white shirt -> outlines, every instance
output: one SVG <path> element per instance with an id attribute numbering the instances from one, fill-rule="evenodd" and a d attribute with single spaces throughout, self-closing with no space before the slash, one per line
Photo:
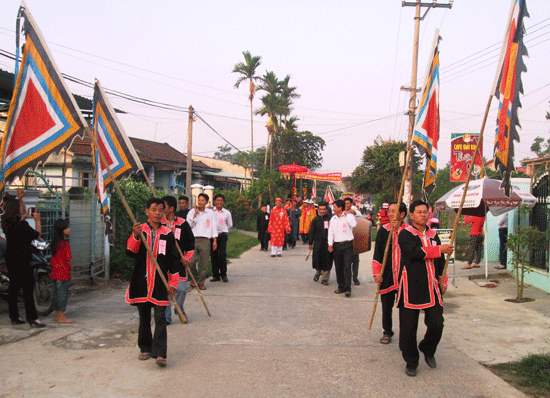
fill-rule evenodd
<path id="1" fill-rule="evenodd" d="M 503 213 L 499 218 L 497 222 L 498 223 L 498 227 L 499 229 L 508 228 L 508 213 Z"/>
<path id="2" fill-rule="evenodd" d="M 229 229 L 233 226 L 231 212 L 223 207 L 219 212 L 215 207 L 213 211 L 216 219 L 217 232 L 218 234 L 223 233 L 227 233 Z"/>
<path id="3" fill-rule="evenodd" d="M 209 238 L 207 239 L 215 238 L 218 236 L 214 213 L 212 210 L 207 208 L 202 212 L 199 211 L 196 218 L 194 218 L 195 212 L 195 207 L 188 212 L 187 221 L 191 227 L 195 238 L 200 237 Z"/>
<path id="4" fill-rule="evenodd" d="M 346 215 L 343 212 L 342 215 L 339 217 L 335 215 L 331 219 L 328 232 L 328 245 L 332 247 L 335 242 L 341 242 L 353 240 L 353 228 L 358 224 L 354 215 L 350 213 Z"/>

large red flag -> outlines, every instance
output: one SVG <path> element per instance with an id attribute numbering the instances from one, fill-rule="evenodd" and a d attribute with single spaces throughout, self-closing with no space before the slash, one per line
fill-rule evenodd
<path id="1" fill-rule="evenodd" d="M 18 27 L 23 20 L 22 31 L 25 39 L 21 63 L 16 69 L 14 90 L 9 109 L 5 133 L 1 141 L 0 195 L 9 183 L 18 177 L 22 177 L 27 170 L 36 168 L 39 164 L 47 160 L 51 153 L 58 153 L 64 148 L 68 148 L 74 138 L 78 135 L 82 136 L 87 125 L 71 93 L 68 89 L 34 20 L 23 1 L 18 14 Z M 21 33 L 18 28 L 16 42 L 20 43 Z"/>
<path id="2" fill-rule="evenodd" d="M 499 99 L 499 106 L 495 138 L 494 153 L 495 166 L 502 174 L 502 181 L 501 188 L 505 190 L 505 195 L 510 197 L 512 188 L 510 180 L 511 172 L 515 170 L 514 163 L 514 141 L 521 141 L 516 127 L 520 126 L 518 118 L 518 107 L 521 107 L 519 93 L 523 93 L 523 88 L 521 80 L 521 73 L 527 71 L 523 61 L 523 56 L 528 54 L 523 42 L 524 28 L 523 17 L 529 17 L 526 7 L 525 0 L 513 0 L 509 20 L 504 39 L 492 95 Z"/>

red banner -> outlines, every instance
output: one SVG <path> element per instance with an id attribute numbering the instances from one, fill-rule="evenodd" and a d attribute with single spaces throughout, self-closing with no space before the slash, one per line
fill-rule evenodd
<path id="1" fill-rule="evenodd" d="M 296 173 L 296 178 L 303 178 L 307 179 L 325 181 L 338 182 L 342 181 L 342 174 L 338 172 L 339 173 L 322 173 L 307 172 L 303 173 Z"/>
<path id="2" fill-rule="evenodd" d="M 451 158 L 450 181 L 455 182 L 466 181 L 471 163 L 472 159 L 474 155 L 479 138 L 479 134 L 459 133 L 452 133 L 451 138 Z M 483 173 L 482 146 L 482 142 L 474 165 L 474 169 L 472 173 L 472 178 L 474 179 L 481 178 Z"/>

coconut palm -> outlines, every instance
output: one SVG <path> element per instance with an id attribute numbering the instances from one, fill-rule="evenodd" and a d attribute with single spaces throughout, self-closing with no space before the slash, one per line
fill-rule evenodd
<path id="1" fill-rule="evenodd" d="M 235 84 L 235 88 L 239 88 L 241 82 L 245 80 L 249 80 L 249 96 L 251 115 L 251 151 L 254 152 L 253 139 L 253 100 L 255 95 L 256 87 L 254 82 L 262 79 L 255 75 L 257 69 L 261 63 L 261 56 L 251 56 L 250 51 L 243 51 L 245 62 L 240 62 L 235 65 L 232 72 L 242 74 L 237 80 Z"/>
<path id="2" fill-rule="evenodd" d="M 280 121 L 282 116 L 287 116 L 290 112 L 289 99 L 279 94 L 273 93 L 269 93 L 261 97 L 262 107 L 256 110 L 255 113 L 264 116 L 269 116 L 268 127 L 268 143 L 266 147 L 266 152 L 264 162 L 264 164 L 267 164 L 267 156 L 270 146 L 270 142 L 272 142 L 272 138 L 280 129 Z"/>

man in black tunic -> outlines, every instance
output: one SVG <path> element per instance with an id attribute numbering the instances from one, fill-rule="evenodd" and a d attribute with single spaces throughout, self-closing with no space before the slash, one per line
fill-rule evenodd
<path id="1" fill-rule="evenodd" d="M 271 216 L 267 212 L 267 206 L 261 206 L 261 213 L 257 217 L 257 225 L 258 239 L 261 244 L 260 250 L 267 252 L 269 243 L 269 233 L 268 235 L 267 230 L 269 223 L 269 218 Z"/>
<path id="2" fill-rule="evenodd" d="M 424 353 L 426 363 L 432 368 L 436 368 L 435 353 L 443 331 L 443 303 L 442 296 L 447 288 L 447 276 L 443 282 L 440 281 L 445 262 L 444 254 L 452 254 L 453 246 L 446 244 L 442 245 L 435 231 L 426 226 L 428 219 L 428 206 L 424 201 L 416 200 L 410 206 L 410 216 L 413 224 L 402 230 L 398 237 L 399 246 L 401 251 L 401 272 L 398 297 L 400 328 L 400 339 L 399 344 L 403 357 L 406 362 L 406 375 L 415 377 L 419 359 L 419 350 Z M 427 329 L 425 336 L 417 347 L 417 337 L 418 322 L 420 310 L 424 310 Z"/>
<path id="3" fill-rule="evenodd" d="M 405 204 L 401 203 L 398 211 L 397 202 L 392 202 L 389 207 L 389 212 L 390 222 L 380 227 L 377 234 L 373 256 L 372 269 L 375 282 L 379 284 L 379 290 L 382 307 L 382 316 L 383 336 L 380 341 L 383 344 L 389 344 L 394 334 L 392 327 L 392 310 L 398 290 L 401 253 L 397 242 L 399 233 L 409 225 L 402 223 L 408 211 Z M 388 238 L 392 227 L 394 228 L 390 243 L 383 273 L 381 273 L 383 259 Z"/>
<path id="4" fill-rule="evenodd" d="M 146 360 L 151 357 L 156 358 L 156 364 L 162 367 L 166 366 L 167 346 L 167 336 L 165 311 L 168 304 L 168 296 L 173 296 L 179 282 L 178 265 L 180 259 L 177 250 L 174 235 L 170 228 L 162 225 L 161 221 L 164 214 L 164 202 L 158 198 L 150 198 L 147 203 L 146 213 L 148 218 L 146 223 L 142 224 L 137 223 L 133 225 L 133 231 L 127 242 L 127 254 L 134 259 L 134 268 L 126 296 L 126 302 L 137 306 L 139 315 L 138 345 L 141 352 L 137 359 Z M 142 232 L 158 263 L 169 285 L 168 290 L 160 277 L 151 257 L 140 238 Z M 151 333 L 151 309 L 154 309 L 155 333 Z"/>
<path id="5" fill-rule="evenodd" d="M 318 281 L 322 274 L 321 283 L 324 285 L 328 285 L 333 261 L 332 254 L 328 250 L 328 231 L 330 220 L 328 213 L 327 215 L 328 202 L 319 202 L 318 215 L 312 222 L 309 233 L 309 249 L 313 251 L 312 260 L 312 265 L 316 272 L 314 277 L 314 281 Z"/>

